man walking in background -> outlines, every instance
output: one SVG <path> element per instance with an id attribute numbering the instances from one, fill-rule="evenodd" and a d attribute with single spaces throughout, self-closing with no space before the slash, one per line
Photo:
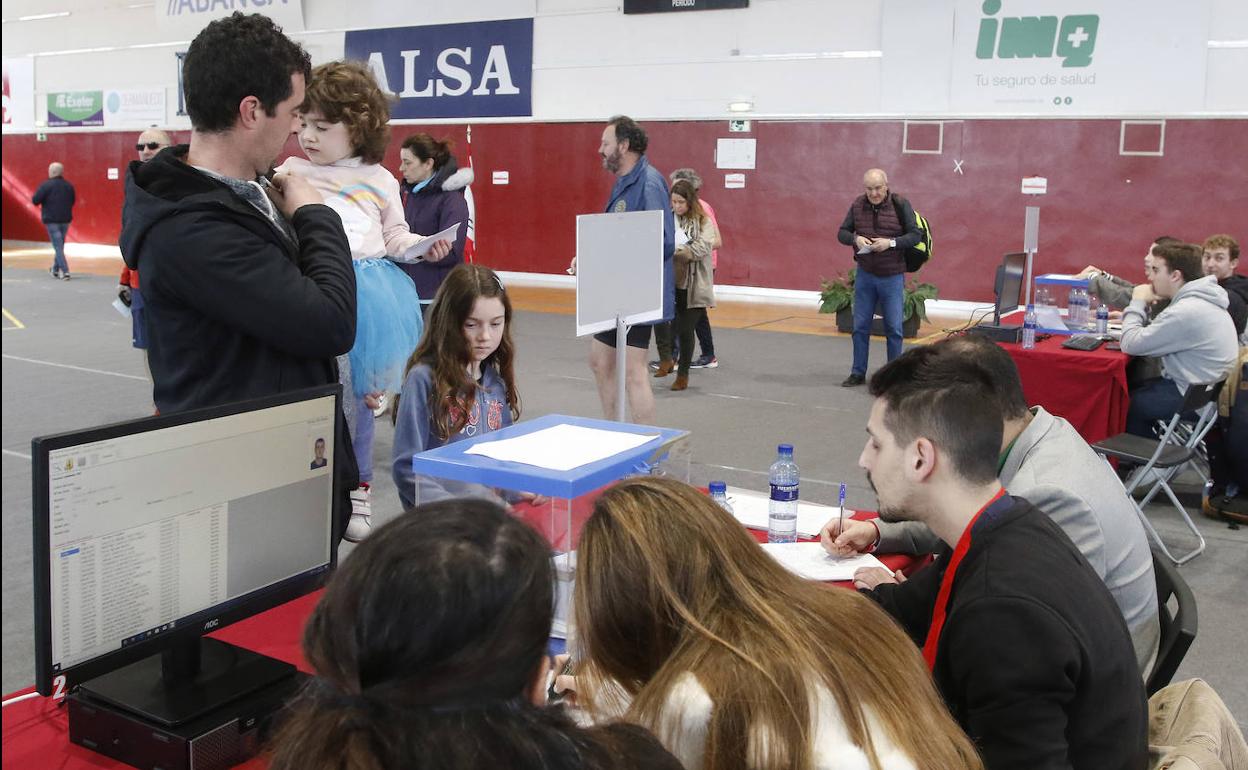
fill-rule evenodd
<path id="1" fill-rule="evenodd" d="M 887 357 L 890 362 L 901 354 L 905 263 L 905 250 L 918 244 L 923 237 L 910 202 L 890 192 L 886 172 L 874 167 L 864 174 L 864 194 L 854 200 L 840 228 L 838 238 L 841 243 L 855 247 L 855 258 L 858 268 L 854 284 L 853 313 L 853 361 L 851 373 L 842 383 L 843 388 L 864 384 L 866 376 L 872 323 L 876 306 L 880 305 L 887 343 Z"/>
<path id="2" fill-rule="evenodd" d="M 72 211 L 76 198 L 74 186 L 64 177 L 64 166 L 59 162 L 53 162 L 49 165 L 48 178 L 36 190 L 32 198 L 32 203 L 41 206 L 41 218 L 47 231 L 54 250 L 54 263 L 48 270 L 54 278 L 69 280 L 71 276 L 64 251 L 67 232 L 72 219 Z"/>

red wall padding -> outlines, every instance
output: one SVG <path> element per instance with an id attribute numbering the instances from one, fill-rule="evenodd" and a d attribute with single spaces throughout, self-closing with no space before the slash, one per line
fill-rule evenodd
<path id="1" fill-rule="evenodd" d="M 935 241 L 933 261 L 920 273 L 950 299 L 991 299 L 993 269 L 1004 252 L 1021 249 L 1025 205 L 1042 206 L 1038 272 L 1069 272 L 1091 263 L 1133 278 L 1142 272 L 1141 258 L 1152 238 L 1163 233 L 1197 242 L 1218 231 L 1248 241 L 1248 120 L 1167 120 L 1164 157 L 1120 157 L 1118 120 L 971 120 L 946 122 L 941 155 L 902 154 L 902 122 L 755 122 L 752 134 L 729 134 L 723 121 L 649 122 L 651 161 L 665 173 L 679 166 L 694 166 L 705 178 L 704 195 L 715 205 L 725 237 L 717 275 L 719 283 L 816 290 L 820 279 L 851 267 L 849 249 L 836 242 L 836 230 L 868 167 L 879 165 L 889 172 L 893 189 L 909 197 L 931 223 Z M 600 166 L 597 150 L 603 123 L 476 124 L 473 129 L 478 250 L 481 262 L 505 270 L 561 274 L 574 253 L 574 216 L 601 211 L 613 179 Z M 46 239 L 28 199 L 52 159 L 62 160 L 80 195 L 70 240 L 114 243 L 119 227 L 123 182 L 106 180 L 108 166 L 123 167 L 133 156 L 134 133 L 51 134 L 45 144 L 28 135 L 3 136 L 3 238 Z M 746 171 L 746 188 L 727 191 L 713 161 L 716 138 L 757 137 L 757 170 Z M 463 126 L 396 126 L 386 164 L 396 171 L 401 138 L 420 130 L 456 140 L 461 165 L 467 157 Z M 1020 194 L 1022 176 L 1046 175 L 1049 193 L 1036 197 Z M 509 185 L 492 185 L 491 171 L 509 171 Z"/>

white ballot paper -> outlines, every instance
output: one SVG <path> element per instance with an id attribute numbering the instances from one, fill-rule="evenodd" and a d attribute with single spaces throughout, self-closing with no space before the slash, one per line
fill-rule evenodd
<path id="1" fill-rule="evenodd" d="M 128 319 L 132 318 L 132 309 L 128 306 L 118 297 L 112 302 L 112 306 L 116 309 L 119 314 Z"/>
<path id="2" fill-rule="evenodd" d="M 761 547 L 787 569 L 805 579 L 821 581 L 852 581 L 855 570 L 866 567 L 879 567 L 887 569 L 877 558 L 870 554 L 861 554 L 845 557 L 837 557 L 830 554 L 817 542 L 799 542 L 795 543 L 761 543 Z"/>
<path id="3" fill-rule="evenodd" d="M 856 253 L 858 255 L 863 255 L 867 254 L 872 253 L 872 249 L 868 246 L 860 247 Z"/>
<path id="4" fill-rule="evenodd" d="M 640 434 L 570 425 L 555 426 L 513 438 L 483 442 L 465 450 L 465 454 L 481 455 L 498 460 L 516 462 L 557 471 L 566 471 L 601 460 L 645 444 L 659 438 L 660 434 Z"/>
<path id="5" fill-rule="evenodd" d="M 767 494 L 734 487 L 727 487 L 726 494 L 736 517 L 746 528 L 764 530 L 768 529 L 769 498 Z M 797 532 L 799 536 L 817 537 L 824 524 L 832 518 L 839 516 L 839 509 L 834 506 L 828 506 L 799 501 L 797 519 Z M 847 518 L 851 515 L 852 511 L 846 509 Z"/>
<path id="6" fill-rule="evenodd" d="M 1037 323 L 1037 326 L 1044 329 L 1065 330 L 1068 328 L 1063 320 L 1058 307 L 1048 305 L 1035 307 Z"/>
<path id="7" fill-rule="evenodd" d="M 674 229 L 674 246 L 678 248 L 679 247 L 688 244 L 690 241 L 688 234 L 677 224 Z"/>
<path id="8" fill-rule="evenodd" d="M 393 261 L 404 262 L 413 262 L 422 261 L 423 257 L 435 243 L 445 240 L 454 243 L 458 229 L 463 223 L 459 222 L 436 234 L 425 237 L 408 249 L 400 256 L 392 257 Z"/>

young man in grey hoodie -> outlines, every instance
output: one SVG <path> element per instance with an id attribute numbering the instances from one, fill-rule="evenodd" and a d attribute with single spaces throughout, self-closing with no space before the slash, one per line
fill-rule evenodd
<path id="1" fill-rule="evenodd" d="M 1162 358 L 1162 376 L 1142 383 L 1130 390 L 1131 403 L 1127 418 L 1127 432 L 1143 436 L 1153 436 L 1152 427 L 1157 420 L 1170 418 L 1178 408 L 1189 385 L 1218 381 L 1225 377 L 1237 356 L 1238 341 L 1234 325 L 1227 311 L 1228 297 L 1213 276 L 1203 276 L 1201 247 L 1190 244 L 1164 244 L 1153 249 L 1153 261 L 1147 268 L 1149 282 L 1135 287 L 1129 304 L 1123 314 L 1122 350 L 1133 356 L 1153 356 Z M 1170 299 L 1170 305 L 1149 323 L 1145 306 L 1157 298 Z"/>

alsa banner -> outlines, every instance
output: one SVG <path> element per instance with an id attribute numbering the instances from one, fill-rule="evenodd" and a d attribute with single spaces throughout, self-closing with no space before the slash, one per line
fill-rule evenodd
<path id="1" fill-rule="evenodd" d="M 392 119 L 532 116 L 532 78 L 533 18 L 355 31 L 345 33 L 345 58 L 367 62 L 382 87 L 399 97 L 392 109 Z"/>
<path id="2" fill-rule="evenodd" d="M 1199 110 L 1203 107 L 1209 19 L 1209 0 L 1193 0 L 1160 24 L 1155 14 L 1140 13 L 1136 0 L 958 0 L 956 8 L 950 109 L 964 113 L 1024 113 L 1086 115 Z"/>
<path id="3" fill-rule="evenodd" d="M 102 91 L 78 91 L 76 92 L 53 92 L 47 94 L 47 125 L 52 127 L 104 126 L 103 97 Z"/>

